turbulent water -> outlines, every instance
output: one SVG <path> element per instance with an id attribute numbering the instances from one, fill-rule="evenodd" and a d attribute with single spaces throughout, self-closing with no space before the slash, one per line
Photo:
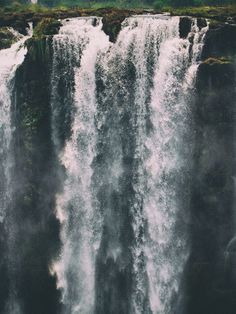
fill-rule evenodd
<path id="1" fill-rule="evenodd" d="M 21 65 L 24 60 L 27 50 L 24 46 L 24 43 L 31 35 L 24 36 L 11 29 L 10 30 L 18 40 L 11 48 L 0 50 L 0 114 L 1 118 L 0 129 L 0 159 L 1 163 L 0 170 L 1 179 L 0 188 L 0 233 L 2 238 L 5 232 L 6 236 L 7 256 L 4 256 L 7 260 L 9 267 L 8 271 L 10 279 L 9 286 L 9 296 L 4 313 L 10 313 L 19 314 L 21 313 L 20 306 L 15 296 L 15 282 L 14 277 L 15 273 L 14 264 L 15 257 L 12 253 L 12 244 L 14 240 L 14 228 L 12 224 L 11 215 L 12 201 L 14 192 L 13 187 L 14 176 L 12 172 L 14 161 L 14 157 L 12 144 L 12 140 L 14 129 L 14 125 L 12 121 L 12 114 L 14 110 L 15 103 L 14 102 L 14 91 L 15 75 L 17 68 Z"/>
<path id="2" fill-rule="evenodd" d="M 0 133 L 0 144 L 1 176 L 3 179 L 1 183 L 0 198 L 1 196 L 0 218 L 0 222 L 2 222 L 6 214 L 6 210 L 10 199 L 11 187 L 10 171 L 13 160 L 12 159 L 10 146 L 11 142 L 12 134 L 11 114 L 12 110 L 13 102 L 14 78 L 15 73 L 17 68 L 23 61 L 27 50 L 24 46 L 24 41 L 30 37 L 18 34 L 13 30 L 12 31 L 19 39 L 11 48 L 0 50 L 0 57 L 1 61 L 0 66 L 0 114 L 1 118 Z"/>
<path id="3" fill-rule="evenodd" d="M 102 21 L 98 18 L 77 18 L 64 21 L 59 33 L 53 37 L 53 66 L 51 82 L 52 126 L 53 139 L 60 166 L 58 170 L 61 180 L 61 189 L 56 198 L 56 213 L 61 225 L 61 256 L 51 265 L 51 272 L 57 275 L 57 286 L 62 292 L 63 313 L 73 314 L 108 313 L 153 313 L 157 314 L 180 313 L 182 307 L 180 288 L 183 271 L 189 252 L 188 215 L 190 174 L 192 153 L 191 108 L 197 69 L 207 27 L 199 29 L 194 18 L 188 38 L 182 39 L 179 35 L 179 18 L 164 16 L 135 16 L 125 20 L 116 43 L 112 45 L 102 29 Z"/>
<path id="4" fill-rule="evenodd" d="M 65 313 L 92 313 L 94 305 L 95 258 L 99 246 L 101 230 L 99 209 L 96 203 L 96 198 L 92 184 L 92 163 L 95 156 L 96 144 L 96 131 L 94 118 L 96 113 L 96 94 L 95 70 L 97 56 L 109 46 L 108 38 L 101 30 L 101 21 L 94 18 L 78 19 L 65 22 L 59 34 L 55 36 L 53 44 L 54 48 L 53 81 L 53 101 L 54 120 L 52 124 L 54 129 L 55 143 L 59 142 L 59 134 L 57 126 L 59 122 L 59 114 L 61 104 L 57 100 L 57 93 L 62 80 L 61 75 L 65 75 L 64 79 L 67 86 L 65 92 L 70 100 L 65 106 L 71 105 L 70 120 L 71 134 L 60 153 L 61 162 L 65 169 L 66 177 L 63 188 L 63 193 L 57 196 L 57 214 L 62 226 L 61 237 L 63 246 L 60 259 L 53 267 L 58 277 L 58 286 L 63 289 L 63 302 L 65 306 Z M 57 70 L 58 64 L 64 64 L 63 70 Z"/>

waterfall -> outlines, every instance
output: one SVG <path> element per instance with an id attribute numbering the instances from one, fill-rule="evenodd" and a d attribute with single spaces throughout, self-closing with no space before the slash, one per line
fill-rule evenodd
<path id="1" fill-rule="evenodd" d="M 171 38 L 176 38 L 178 34 L 179 18 L 170 19 L 164 16 L 159 17 L 153 16 L 141 17 L 137 16 L 126 20 L 120 33 L 116 43 L 105 60 L 104 69 L 108 69 L 107 73 L 104 96 L 100 103 L 108 103 L 108 115 L 115 116 L 114 121 L 109 122 L 105 120 L 105 124 L 113 125 L 108 138 L 113 157 L 111 173 L 105 174 L 109 178 L 113 178 L 114 168 L 117 169 L 118 160 L 122 171 L 119 171 L 119 179 L 109 183 L 111 190 L 109 199 L 114 192 L 121 194 L 121 199 L 126 199 L 126 210 L 131 217 L 129 223 L 121 221 L 116 241 L 120 244 L 116 250 L 120 254 L 115 258 L 123 264 L 127 263 L 126 268 L 130 268 L 131 275 L 133 282 L 131 287 L 130 306 L 123 312 L 140 313 L 151 313 L 146 263 L 147 258 L 145 251 L 147 217 L 145 217 L 145 197 L 148 192 L 147 185 L 149 180 L 145 166 L 145 162 L 148 152 L 145 144 L 147 136 L 151 131 L 151 116 L 150 112 L 151 92 L 154 86 L 153 79 L 159 56 L 161 45 Z M 126 261 L 128 253 L 124 247 L 126 239 L 122 240 L 122 232 L 126 232 L 126 223 L 132 234 L 129 240 L 131 248 L 130 261 Z M 124 215 L 124 209 L 116 204 L 112 205 L 108 204 L 114 208 L 106 208 L 106 213 L 109 209 L 114 217 L 116 210 L 120 211 L 119 216 Z M 118 218 L 113 224 L 108 220 L 107 225 L 114 229 L 114 223 L 119 224 Z M 112 251 L 114 249 L 114 239 L 108 239 L 111 244 Z M 104 294 L 104 299 L 109 297 Z M 119 154 L 117 152 L 119 144 Z M 117 188 L 117 180 L 119 183 Z"/>
<path id="2" fill-rule="evenodd" d="M 60 84 L 56 65 L 65 63 L 64 73 L 59 74 L 65 76 L 67 71 L 72 77 L 66 76 L 67 82 L 66 92 L 72 101 L 71 108 L 73 115 L 70 119 L 71 123 L 71 135 L 65 142 L 63 149 L 59 152 L 61 163 L 65 170 L 65 177 L 63 191 L 57 198 L 57 215 L 62 225 L 61 239 L 63 247 L 60 260 L 53 266 L 58 278 L 58 286 L 63 289 L 63 302 L 65 306 L 65 313 L 75 314 L 80 313 L 93 313 L 94 302 L 95 259 L 100 240 L 100 218 L 93 190 L 92 181 L 93 172 L 92 163 L 95 156 L 96 137 L 94 117 L 96 110 L 95 80 L 96 60 L 98 55 L 109 47 L 108 37 L 101 30 L 102 25 L 99 18 L 78 18 L 65 21 L 58 35 L 54 36 L 53 92 L 52 101 L 54 116 L 53 126 L 54 130 L 54 139 L 59 151 L 59 136 L 57 125 L 59 117 L 57 95 Z M 70 105 L 66 102 L 65 106 Z"/>
<path id="3" fill-rule="evenodd" d="M 17 68 L 23 63 L 27 50 L 23 43 L 32 35 L 31 26 L 27 36 L 22 35 L 11 29 L 10 29 L 14 34 L 18 40 L 10 48 L 1 50 L 0 55 L 0 115 L 1 119 L 0 128 L 0 158 L 1 164 L 0 171 L 1 175 L 0 194 L 0 225 L 1 235 L 6 234 L 6 242 L 4 243 L 8 252 L 6 257 L 8 262 L 9 287 L 9 294 L 5 309 L 6 313 L 13 314 L 20 314 L 21 310 L 16 296 L 15 296 L 14 261 L 13 263 L 14 258 L 11 254 L 11 247 L 14 236 L 12 231 L 11 210 L 13 199 L 13 177 L 12 170 L 14 159 L 12 145 L 12 139 L 14 128 L 12 121 L 12 113 L 14 110 L 14 81 Z"/>
<path id="4" fill-rule="evenodd" d="M 0 57 L 1 61 L 0 66 L 0 114 L 1 118 L 0 133 L 0 145 L 1 147 L 0 152 L 1 168 L 2 178 L 4 178 L 1 183 L 0 198 L 1 199 L 0 206 L 0 222 L 2 223 L 6 214 L 6 210 L 11 196 L 10 174 L 12 163 L 12 159 L 10 146 L 11 142 L 12 134 L 11 113 L 12 107 L 12 97 L 14 82 L 14 76 L 17 68 L 23 61 L 27 50 L 24 46 L 24 42 L 30 37 L 26 36 L 23 36 L 12 29 L 12 32 L 18 37 L 18 41 L 9 48 L 0 51 Z"/>
<path id="5" fill-rule="evenodd" d="M 150 298 L 152 313 L 173 313 L 176 306 L 175 301 L 177 295 L 181 296 L 179 292 L 181 276 L 188 254 L 188 222 L 190 200 L 189 189 L 191 177 L 192 143 L 193 131 L 194 127 L 191 123 L 192 104 L 196 74 L 203 42 L 207 27 L 201 30 L 197 27 L 196 20 L 192 22 L 192 27 L 187 39 L 179 39 L 178 34 L 178 19 L 175 19 L 177 24 L 173 33 L 160 44 L 159 55 L 154 76 L 154 81 L 150 105 L 152 130 L 146 139 L 145 144 L 148 154 L 145 164 L 147 179 L 146 193 L 144 199 L 144 214 L 147 219 L 148 236 L 145 246 L 147 257 L 147 268 Z M 193 36 L 192 45 L 190 40 Z"/>
<path id="6" fill-rule="evenodd" d="M 107 70 L 104 84 L 103 96 L 100 101 L 102 107 L 106 103 L 104 127 L 112 127 L 107 138 L 102 133 L 102 140 L 108 140 L 111 154 L 110 167 L 106 168 L 107 184 L 112 191 L 107 198 L 111 198 L 114 191 L 121 194 L 123 199 L 128 198 L 133 236 L 131 253 L 133 282 L 130 312 L 139 313 L 173 313 L 172 302 L 178 293 L 179 283 L 188 252 L 187 243 L 187 224 L 188 194 L 187 189 L 189 177 L 191 156 L 189 119 L 191 122 L 191 98 L 194 88 L 194 81 L 204 38 L 207 28 L 199 30 L 194 19 L 191 31 L 187 39 L 179 38 L 179 17 L 170 18 L 163 16 L 136 16 L 125 21 L 116 43 L 99 66 L 104 68 L 99 75 L 101 79 Z M 110 230 L 111 251 L 116 250 L 115 259 L 124 260 L 124 243 L 119 243 L 118 239 L 122 237 L 122 231 L 118 230 L 119 237 L 114 241 L 114 231 Z M 114 223 L 119 224 L 119 219 L 114 220 L 118 209 L 123 216 L 122 208 L 117 205 L 109 205 L 104 212 L 112 211 L 113 219 L 109 217 L 106 228 L 115 230 Z M 130 190 L 125 185 L 129 180 Z M 117 181 L 123 182 L 117 188 Z"/>
<path id="7" fill-rule="evenodd" d="M 57 275 L 57 286 L 62 292 L 63 313 L 78 314 L 103 313 L 172 314 L 181 302 L 180 286 L 184 267 L 189 252 L 188 239 L 189 184 L 191 179 L 192 137 L 191 113 L 195 79 L 207 27 L 199 29 L 196 19 L 192 20 L 191 31 L 186 39 L 179 38 L 179 18 L 162 15 L 129 17 L 123 22 L 122 29 L 115 44 L 109 43 L 108 38 L 103 32 L 101 19 L 97 17 L 68 19 L 64 21 L 59 33 L 53 37 L 52 103 L 52 123 L 53 139 L 60 166 L 61 189 L 56 198 L 56 213 L 61 225 L 61 256 L 51 265 L 51 271 Z"/>

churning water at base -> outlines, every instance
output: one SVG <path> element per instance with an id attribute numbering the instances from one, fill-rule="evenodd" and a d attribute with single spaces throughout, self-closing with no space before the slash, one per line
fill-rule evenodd
<path id="1" fill-rule="evenodd" d="M 190 181 L 191 161 L 191 103 L 194 91 L 194 82 L 206 28 L 200 30 L 194 19 L 187 39 L 179 38 L 179 17 L 136 16 L 125 20 L 121 31 L 115 44 L 111 44 L 102 30 L 102 24 L 99 18 L 74 18 L 64 22 L 59 34 L 54 36 L 53 43 L 54 53 L 52 79 L 53 140 L 60 161 L 61 191 L 57 196 L 56 214 L 61 224 L 61 239 L 62 247 L 60 257 L 50 268 L 56 274 L 58 287 L 62 290 L 63 313 L 73 314 L 108 313 L 140 313 L 166 314 L 174 313 L 181 302 L 180 285 L 182 272 L 188 253 L 188 185 Z"/>

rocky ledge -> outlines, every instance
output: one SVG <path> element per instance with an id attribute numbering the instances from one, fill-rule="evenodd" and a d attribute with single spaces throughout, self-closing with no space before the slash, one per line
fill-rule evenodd
<path id="1" fill-rule="evenodd" d="M 19 39 L 20 36 L 21 35 L 16 32 L 10 27 L 4 27 L 0 28 L 0 50 L 3 49 L 9 48 L 13 44 Z"/>
<path id="2" fill-rule="evenodd" d="M 0 49 L 7 48 L 18 39 L 10 27 L 12 27 L 24 35 L 27 31 L 28 23 L 32 22 L 34 26 L 34 33 L 32 38 L 27 41 L 28 50 L 33 59 L 39 54 L 46 60 L 51 53 L 46 48 L 46 38 L 57 33 L 61 25 L 60 19 L 72 17 L 93 16 L 103 17 L 103 30 L 109 37 L 111 42 L 115 42 L 124 19 L 135 14 L 159 13 L 161 12 L 141 9 L 132 10 L 108 8 L 104 9 L 69 9 L 65 10 L 53 9 L 48 9 L 44 12 L 34 12 L 28 11 L 17 13 L 7 12 L 1 17 L 1 10 L 0 13 Z M 186 38 L 191 29 L 192 20 L 192 16 L 197 17 L 197 24 L 199 28 L 205 27 L 209 21 L 209 29 L 206 35 L 204 48 L 202 54 L 202 62 L 201 68 L 212 73 L 218 68 L 222 69 L 225 67 L 234 66 L 236 53 L 236 7 L 218 7 L 217 9 L 209 8 L 204 10 L 199 8 L 180 10 L 170 10 L 170 15 L 180 15 L 180 38 Z"/>
<path id="3" fill-rule="evenodd" d="M 58 20 L 71 17 L 91 16 L 96 16 L 103 17 L 103 29 L 105 33 L 109 35 L 111 41 L 114 42 L 121 28 L 121 24 L 125 18 L 135 14 L 145 14 L 150 13 L 154 14 L 162 12 L 157 10 L 137 9 L 127 10 L 129 9 L 116 9 L 112 8 L 96 9 L 81 9 L 77 8 L 71 9 L 47 9 L 43 8 L 39 11 L 25 10 L 18 12 L 9 12 L 4 9 L 0 10 L 0 32 L 6 34 L 6 27 L 12 27 L 21 33 L 26 35 L 28 24 L 29 22 L 33 22 L 34 27 L 43 20 L 46 21 L 47 27 L 43 27 L 43 31 L 44 35 L 51 35 L 55 33 L 55 25 L 58 25 L 57 19 Z M 182 16 L 180 26 L 180 34 L 183 38 L 187 36 L 191 24 L 191 20 L 187 16 L 198 18 L 198 25 L 201 27 L 205 26 L 206 17 L 210 22 L 210 29 L 215 29 L 224 28 L 226 24 L 232 27 L 232 30 L 236 25 L 236 6 L 230 6 L 224 7 L 220 6 L 218 7 L 208 7 L 179 9 L 169 9 L 169 14 L 173 16 L 174 15 Z M 0 34 L 0 40 L 2 43 L 2 38 Z M 2 49 L 5 44 L 1 44 Z M 49 21 L 51 21 L 51 27 Z M 9 34 L 9 40 L 11 35 Z M 234 42 L 235 37 L 233 37 Z"/>

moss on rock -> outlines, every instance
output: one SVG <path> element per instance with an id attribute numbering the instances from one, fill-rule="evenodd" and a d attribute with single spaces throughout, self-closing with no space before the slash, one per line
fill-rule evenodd
<path id="1" fill-rule="evenodd" d="M 0 49 L 4 49 L 9 48 L 12 44 L 16 42 L 18 38 L 14 32 L 10 29 L 7 27 L 3 27 L 1 28 L 0 29 Z"/>
<path id="2" fill-rule="evenodd" d="M 226 6 L 205 6 L 195 7 L 175 8 L 167 8 L 167 11 L 171 13 L 171 15 L 186 16 L 191 16 L 195 17 L 213 19 L 221 21 L 225 21 L 229 19 L 229 18 L 233 18 L 233 20 L 236 16 L 236 5 L 230 5 Z"/>
<path id="3" fill-rule="evenodd" d="M 57 34 L 61 25 L 61 23 L 57 20 L 54 18 L 50 18 L 44 18 L 38 23 L 34 29 L 34 33 L 33 35 L 37 37 L 41 37 L 47 35 L 52 35 Z"/>
<path id="4" fill-rule="evenodd" d="M 116 39 L 121 29 L 121 25 L 122 23 L 125 19 L 126 18 L 133 14 L 134 12 L 131 13 L 131 11 L 125 10 L 118 10 L 111 9 L 110 12 L 104 12 L 105 14 L 101 11 L 97 13 L 102 14 L 103 18 L 103 30 L 109 37 L 111 42 L 115 42 Z"/>
<path id="5" fill-rule="evenodd" d="M 26 43 L 27 48 L 29 57 L 34 61 L 39 60 L 43 62 L 48 63 L 50 60 L 52 52 L 51 49 L 51 45 L 50 45 L 52 38 L 51 36 L 35 37 L 33 35 L 33 37 L 27 40 Z"/>
<path id="6" fill-rule="evenodd" d="M 203 64 L 210 65 L 216 65 L 214 64 L 222 65 L 229 64 L 233 63 L 233 59 L 229 57 L 220 57 L 218 58 L 214 57 L 210 57 L 203 61 Z"/>
<path id="7" fill-rule="evenodd" d="M 112 8 L 86 9 L 76 7 L 74 8 L 54 8 L 50 9 L 46 8 L 34 10 L 30 7 L 19 11 L 9 11 L 0 10 L 0 27 L 5 26 L 10 26 L 25 34 L 29 22 L 33 22 L 36 26 L 35 35 L 39 36 L 56 34 L 59 27 L 58 19 L 62 19 L 83 16 L 94 16 L 103 17 L 103 31 L 110 36 L 110 40 L 114 42 L 121 28 L 121 24 L 124 19 L 134 14 L 150 13 L 150 10 L 144 9 L 124 9 Z M 236 6 L 232 5 L 230 6 L 212 6 L 180 8 L 177 9 L 173 8 L 162 8 L 166 12 L 170 12 L 171 15 L 197 17 L 198 26 L 201 28 L 206 25 L 206 18 L 211 20 L 210 24 L 213 28 L 220 24 L 227 22 L 227 23 L 232 25 L 236 23 Z M 183 28 L 188 28 L 189 22 L 186 18 L 183 22 L 187 25 L 183 24 Z M 160 10 L 151 10 L 151 13 L 161 13 Z"/>

